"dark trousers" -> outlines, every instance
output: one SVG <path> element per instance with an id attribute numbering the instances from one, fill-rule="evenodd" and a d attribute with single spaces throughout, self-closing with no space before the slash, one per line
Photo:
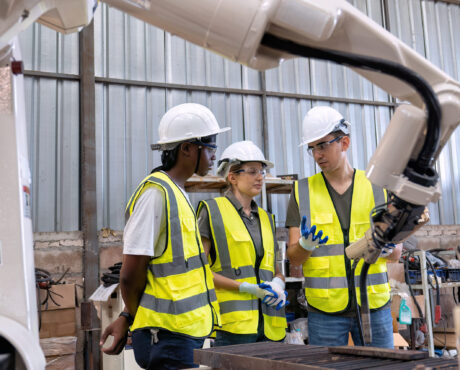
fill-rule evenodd
<path id="1" fill-rule="evenodd" d="M 140 329 L 133 332 L 132 339 L 132 344 L 136 361 L 141 368 L 148 369 L 181 369 L 195 367 L 199 367 L 193 363 L 193 350 L 202 348 L 205 339 L 197 339 L 161 330 L 158 333 L 158 342 L 154 343 L 152 335 L 149 329 Z"/>

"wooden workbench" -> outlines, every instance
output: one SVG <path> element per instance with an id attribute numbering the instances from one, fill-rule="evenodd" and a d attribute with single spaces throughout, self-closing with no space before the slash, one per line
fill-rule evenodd
<path id="1" fill-rule="evenodd" d="M 307 346 L 268 342 L 238 345 L 196 350 L 194 352 L 194 359 L 195 363 L 218 369 L 246 369 L 250 370 L 257 369 L 269 370 L 280 369 L 286 370 L 303 369 L 365 369 L 369 368 L 390 369 L 412 369 L 421 364 L 420 370 L 426 367 L 433 369 L 458 369 L 458 360 L 448 360 L 433 358 L 427 358 L 427 352 L 387 350 L 365 347 L 346 347 L 345 350 L 353 349 L 357 354 L 362 348 L 365 355 L 332 353 L 329 351 L 340 351 L 341 347 L 331 348 L 319 346 Z"/>

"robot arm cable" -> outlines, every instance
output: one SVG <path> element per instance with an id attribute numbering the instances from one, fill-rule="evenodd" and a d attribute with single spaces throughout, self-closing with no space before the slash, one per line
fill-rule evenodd
<path id="1" fill-rule="evenodd" d="M 343 65 L 365 69 L 384 73 L 399 78 L 413 87 L 420 95 L 425 103 L 428 114 L 427 125 L 427 132 L 423 146 L 415 162 L 410 165 L 416 173 L 421 175 L 413 178 L 412 171 L 405 174 L 415 182 L 427 186 L 434 184 L 437 180 L 437 175 L 431 168 L 433 161 L 433 157 L 437 150 L 439 143 L 440 132 L 441 110 L 438 99 L 431 86 L 419 75 L 413 71 L 399 64 L 378 58 L 331 50 L 319 49 L 303 45 L 269 34 L 265 34 L 261 42 L 264 46 L 279 50 L 285 51 L 291 54 L 325 60 L 329 60 Z M 427 185 L 427 175 L 431 179 Z"/>

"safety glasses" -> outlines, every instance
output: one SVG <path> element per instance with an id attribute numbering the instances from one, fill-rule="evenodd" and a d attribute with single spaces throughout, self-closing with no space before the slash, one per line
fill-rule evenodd
<path id="1" fill-rule="evenodd" d="M 260 169 L 253 168 L 249 168 L 251 169 L 242 169 L 232 172 L 237 174 L 244 173 L 248 174 L 250 176 L 255 177 L 259 175 L 260 175 L 265 178 L 266 174 L 266 170 L 264 169 L 258 170 Z"/>
<path id="2" fill-rule="evenodd" d="M 317 151 L 322 151 L 320 152 L 327 150 L 330 145 L 334 142 L 339 141 L 344 136 L 339 136 L 329 141 L 322 142 L 314 146 L 309 146 L 307 149 L 309 155 L 312 156 L 313 156 L 314 152 Z"/>

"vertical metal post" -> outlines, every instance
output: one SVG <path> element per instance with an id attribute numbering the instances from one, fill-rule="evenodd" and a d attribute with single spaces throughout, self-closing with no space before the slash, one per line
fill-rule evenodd
<path id="1" fill-rule="evenodd" d="M 97 233 L 96 165 L 95 136 L 95 83 L 94 60 L 94 26 L 92 21 L 91 24 L 83 29 L 79 35 L 80 86 L 80 226 L 83 233 L 84 243 L 84 255 L 83 259 L 84 273 L 84 300 L 86 301 L 99 285 L 99 249 Z M 101 327 L 93 306 L 91 305 L 90 317 L 91 327 L 86 333 L 85 352 L 86 369 L 99 370 L 100 356 L 99 341 L 100 333 L 97 329 Z"/>
<path id="2" fill-rule="evenodd" d="M 429 356 L 434 358 L 434 350 L 433 333 L 431 312 L 430 295 L 430 290 L 428 284 L 428 277 L 426 263 L 426 255 L 424 249 L 417 253 L 419 253 L 420 262 L 420 266 L 422 285 L 423 292 L 425 300 L 425 317 L 427 328 L 428 348 Z"/>
<path id="3" fill-rule="evenodd" d="M 265 158 L 269 158 L 268 154 L 269 154 L 268 122 L 267 109 L 266 81 L 265 71 L 261 71 L 260 76 L 262 96 L 261 95 L 262 103 L 262 124 L 263 146 L 263 151 Z M 262 193 L 262 208 L 271 212 L 271 199 L 269 195 L 266 191 L 266 187 L 264 182 Z"/>

